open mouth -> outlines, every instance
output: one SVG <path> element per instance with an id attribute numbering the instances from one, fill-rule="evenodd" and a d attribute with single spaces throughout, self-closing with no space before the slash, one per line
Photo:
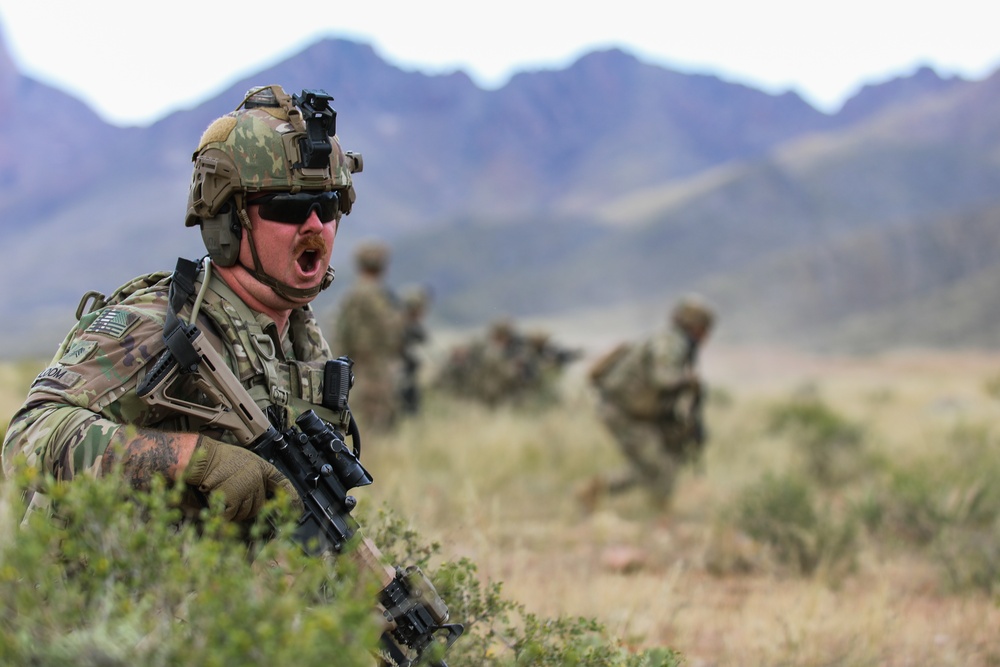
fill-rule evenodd
<path id="1" fill-rule="evenodd" d="M 320 259 L 319 251 L 310 249 L 302 252 L 297 259 L 297 263 L 302 273 L 308 276 L 316 273 L 319 267 Z"/>

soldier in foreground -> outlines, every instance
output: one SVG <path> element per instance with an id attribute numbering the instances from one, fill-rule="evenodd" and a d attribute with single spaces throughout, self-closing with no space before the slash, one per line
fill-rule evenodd
<path id="1" fill-rule="evenodd" d="M 580 499 L 586 509 L 592 509 L 602 495 L 619 493 L 639 485 L 643 486 L 656 506 L 666 508 L 672 496 L 676 477 L 682 465 L 700 460 L 705 438 L 701 412 L 704 388 L 697 371 L 697 352 L 712 331 L 714 314 L 704 300 L 693 294 L 681 299 L 671 311 L 669 327 L 645 340 L 620 345 L 595 363 L 589 377 L 599 393 L 598 413 L 631 465 L 616 475 L 594 477 L 580 492 Z"/>
<path id="2" fill-rule="evenodd" d="M 303 513 L 297 526 L 310 532 L 302 546 L 338 552 L 359 532 L 346 491 L 372 482 L 360 463 L 360 440 L 346 401 L 350 378 L 350 360 L 333 360 L 309 304 L 334 281 L 330 260 L 341 217 L 350 213 L 356 197 L 351 175 L 362 170 L 361 155 L 343 152 L 335 132 L 336 114 L 325 91 L 308 90 L 291 97 L 277 85 L 252 89 L 235 111 L 212 122 L 195 149 L 185 225 L 200 227 L 208 255 L 198 262 L 179 259 L 176 271 L 148 274 L 127 283 L 108 297 L 92 292 L 85 295 L 77 311 L 78 322 L 64 340 L 49 367 L 36 376 L 23 407 L 12 418 L 3 445 L 3 471 L 9 476 L 23 464 L 64 482 L 81 475 L 121 474 L 137 491 L 149 490 L 156 476 L 182 488 L 181 510 L 193 521 L 214 497 L 221 497 L 226 518 L 247 526 L 270 497 L 286 494 Z M 360 535 L 351 553 L 380 585 L 386 628 L 381 649 L 397 664 L 410 664 L 440 631 L 454 642 L 462 627 L 446 624 L 447 610 L 419 571 L 388 568 L 376 547 Z M 36 490 L 29 507 L 40 510 L 50 502 Z M 342 431 L 352 435 L 354 453 L 344 445 Z"/>
<path id="3" fill-rule="evenodd" d="M 357 380 L 352 393 L 352 408 L 367 431 L 383 432 L 393 427 L 399 415 L 399 389 L 403 340 L 403 320 L 396 298 L 387 288 L 384 281 L 389 259 L 389 249 L 385 244 L 375 241 L 367 241 L 358 245 L 355 252 L 357 279 L 353 287 L 343 298 L 333 324 L 333 344 L 338 353 L 348 356 L 354 361 Z"/>
<path id="4" fill-rule="evenodd" d="M 189 486 L 192 507 L 201 507 L 209 494 L 222 493 L 229 519 L 253 519 L 268 495 L 288 485 L 272 466 L 236 443 L 229 433 L 203 428 L 184 415 L 165 413 L 136 396 L 136 387 L 167 347 L 166 339 L 179 320 L 196 323 L 260 405 L 297 413 L 316 406 L 316 395 L 303 389 L 314 385 L 331 353 L 308 304 L 333 281 L 330 259 L 341 216 L 350 213 L 355 197 L 351 174 L 361 168 L 360 156 L 345 153 L 334 136 L 326 142 L 327 154 L 302 155 L 307 135 L 299 106 L 275 85 L 248 96 L 236 111 L 216 120 L 206 129 L 195 151 L 185 225 L 200 228 L 209 256 L 185 274 L 155 273 L 135 279 L 107 298 L 89 293 L 79 305 L 78 322 L 61 345 L 50 367 L 37 377 L 21 410 L 12 418 L 3 449 L 3 463 L 8 473 L 18 454 L 59 480 L 70 480 L 83 473 L 106 475 L 117 463 L 135 487 L 145 489 L 156 474 Z"/>

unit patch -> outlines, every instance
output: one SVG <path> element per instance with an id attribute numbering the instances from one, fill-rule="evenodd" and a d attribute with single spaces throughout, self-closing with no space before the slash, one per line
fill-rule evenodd
<path id="1" fill-rule="evenodd" d="M 47 368 L 37 375 L 34 383 L 42 385 L 54 385 L 66 388 L 70 388 L 77 384 L 83 378 L 80 374 L 62 367 L 56 366 Z"/>
<path id="2" fill-rule="evenodd" d="M 73 343 L 57 362 L 64 366 L 70 366 L 86 361 L 97 346 L 97 341 L 79 341 Z"/>
<path id="3" fill-rule="evenodd" d="M 99 316 L 86 330 L 87 333 L 96 333 L 105 335 L 119 340 L 141 320 L 139 316 L 126 310 L 121 310 L 113 308 L 109 308 L 99 315 Z"/>

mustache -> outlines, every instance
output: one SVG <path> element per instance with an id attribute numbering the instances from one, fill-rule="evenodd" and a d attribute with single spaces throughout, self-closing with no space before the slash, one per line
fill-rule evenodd
<path id="1" fill-rule="evenodd" d="M 328 244 L 322 236 L 316 235 L 312 235 L 307 237 L 298 243 L 295 248 L 295 255 L 299 255 L 304 252 L 309 251 L 316 251 L 325 255 L 328 249 Z"/>

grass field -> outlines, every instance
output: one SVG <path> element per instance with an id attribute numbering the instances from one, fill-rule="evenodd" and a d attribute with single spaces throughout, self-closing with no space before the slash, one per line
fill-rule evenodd
<path id="1" fill-rule="evenodd" d="M 932 468 L 950 469 L 963 433 L 979 439 L 980 471 L 998 471 L 1000 400 L 994 393 L 1000 357 L 976 354 L 904 353 L 862 360 L 824 359 L 771 350 L 707 349 L 704 358 L 706 381 L 716 388 L 707 409 L 711 439 L 702 472 L 686 471 L 670 513 L 653 512 L 640 493 L 604 500 L 594 513 L 584 512 L 574 493 L 592 473 L 622 464 L 611 439 L 594 417 L 593 401 L 576 366 L 566 377 L 564 406 L 541 412 L 487 411 L 477 405 L 434 400 L 425 414 L 382 442 L 370 438 L 364 457 L 376 480 L 366 502 L 385 502 L 405 514 L 422 533 L 441 542 L 446 557 L 470 556 L 484 577 L 503 582 L 506 593 L 538 613 L 593 616 L 636 646 L 670 645 L 684 653 L 690 665 L 1000 665 L 1000 536 L 995 508 L 987 512 L 986 584 L 956 582 L 939 554 L 946 536 L 917 544 L 885 520 L 879 527 L 861 526 L 843 553 L 817 548 L 819 565 L 807 575 L 776 557 L 773 546 L 750 538 L 731 518 L 745 489 L 772 475 L 791 475 L 806 480 L 800 434 L 777 431 L 768 423 L 774 409 L 807 396 L 862 434 L 840 479 L 816 482 L 817 506 L 844 523 L 878 496 L 889 509 L 925 504 L 944 507 L 934 531 L 969 521 L 962 513 L 947 514 L 951 497 L 990 481 L 956 473 L 918 502 L 905 503 L 885 490 L 894 472 L 927 460 Z"/>
<path id="2" fill-rule="evenodd" d="M 566 373 L 562 405 L 535 411 L 495 410 L 430 394 L 425 412 L 388 436 L 364 438 L 363 460 L 376 482 L 358 493 L 361 515 L 385 503 L 427 539 L 440 542 L 442 559 L 472 558 L 484 579 L 503 582 L 504 594 L 540 614 L 594 617 L 635 647 L 668 645 L 684 653 L 688 665 L 1000 665 L 1000 489 L 993 488 L 1000 469 L 1000 355 L 912 351 L 864 359 L 820 358 L 772 350 L 709 347 L 702 358 L 705 377 L 713 392 L 706 408 L 710 437 L 702 471 L 685 470 L 670 512 L 653 511 L 640 493 L 605 499 L 590 513 L 577 502 L 576 491 L 593 473 L 622 465 L 612 440 L 594 416 L 593 397 L 582 380 L 583 360 Z M 0 406 L 6 417 L 15 410 L 39 364 L 0 365 Z M 802 506 L 816 510 L 796 523 Z"/>

